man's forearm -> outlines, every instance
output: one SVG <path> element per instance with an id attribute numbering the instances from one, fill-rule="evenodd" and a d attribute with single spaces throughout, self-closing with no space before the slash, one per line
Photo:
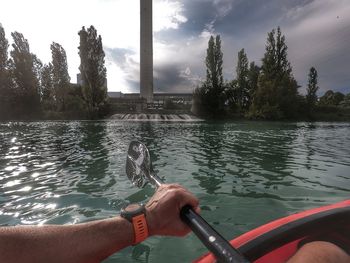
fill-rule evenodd
<path id="1" fill-rule="evenodd" d="M 77 263 L 81 262 L 88 263 L 92 263 L 99 262 L 115 252 L 127 246 L 132 245 L 134 237 L 133 227 L 131 223 L 121 217 L 117 217 L 112 219 L 100 220 L 81 224 L 58 226 L 54 225 L 48 226 L 34 226 L 4 227 L 0 228 L 0 262 L 54 262 Z"/>

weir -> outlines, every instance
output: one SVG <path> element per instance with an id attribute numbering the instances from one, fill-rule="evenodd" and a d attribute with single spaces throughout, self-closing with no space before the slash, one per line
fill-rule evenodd
<path id="1" fill-rule="evenodd" d="M 163 122 L 161 121 L 170 122 L 172 121 L 177 122 L 194 122 L 203 121 L 203 120 L 192 115 L 186 114 L 148 114 L 146 113 L 132 114 L 128 113 L 130 114 L 116 114 L 112 115 L 109 119 L 111 119 L 123 121 L 156 121 Z"/>

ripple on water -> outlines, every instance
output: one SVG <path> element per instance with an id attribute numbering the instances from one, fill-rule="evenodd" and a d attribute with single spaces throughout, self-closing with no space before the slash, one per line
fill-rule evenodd
<path id="1" fill-rule="evenodd" d="M 133 189 L 124 172 L 125 154 L 129 142 L 133 139 L 141 140 L 149 146 L 155 169 L 169 182 L 177 182 L 187 187 L 200 198 L 203 216 L 228 238 L 275 218 L 304 209 L 348 198 L 350 187 L 350 125 L 342 123 L 289 123 L 243 122 L 222 123 L 218 122 L 151 122 L 121 122 L 112 120 L 95 122 L 60 122 L 0 123 L 0 225 L 31 224 L 64 224 L 114 216 L 122 206 L 129 202 L 145 201 L 152 193 L 151 187 L 141 191 Z M 189 236 L 180 242 L 171 240 L 170 244 L 178 248 L 187 259 L 193 258 L 205 250 L 193 237 Z M 153 246 L 151 254 L 161 262 L 169 257 L 168 249 L 162 250 L 167 241 L 154 239 L 145 243 Z M 133 262 L 127 251 L 113 257 L 124 262 Z"/>

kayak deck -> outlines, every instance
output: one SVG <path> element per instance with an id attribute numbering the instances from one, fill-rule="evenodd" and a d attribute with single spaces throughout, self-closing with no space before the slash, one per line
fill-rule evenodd
<path id="1" fill-rule="evenodd" d="M 230 241 L 231 244 L 236 248 L 250 261 L 256 263 L 266 263 L 268 262 L 281 263 L 287 260 L 297 251 L 299 242 L 307 238 L 316 238 L 322 235 L 326 236 L 330 233 L 339 233 L 345 236 L 344 227 L 350 231 L 349 221 L 350 219 L 350 199 L 342 202 L 309 210 L 288 216 L 274 221 L 252 230 Z M 197 263 L 208 263 L 215 262 L 214 256 L 209 253 L 194 261 Z"/>

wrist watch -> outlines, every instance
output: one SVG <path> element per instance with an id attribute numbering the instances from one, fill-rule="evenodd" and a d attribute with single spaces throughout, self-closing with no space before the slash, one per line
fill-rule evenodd
<path id="1" fill-rule="evenodd" d="M 146 212 L 145 206 L 142 204 L 130 204 L 125 207 L 121 209 L 120 216 L 126 219 L 133 224 L 134 232 L 134 241 L 133 245 L 135 245 L 145 240 L 148 236 L 148 229 L 145 212 Z"/>

